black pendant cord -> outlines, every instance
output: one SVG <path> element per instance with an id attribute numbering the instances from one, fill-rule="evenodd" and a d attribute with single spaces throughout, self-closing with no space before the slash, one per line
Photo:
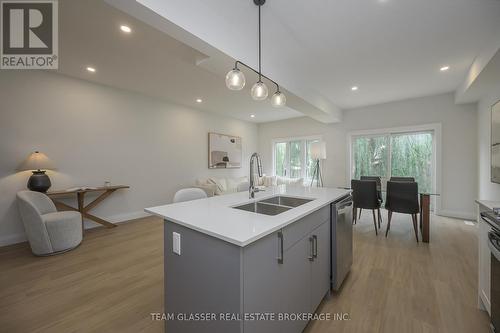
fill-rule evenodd
<path id="1" fill-rule="evenodd" d="M 263 0 L 254 0 L 254 2 L 258 7 L 258 44 L 259 42 L 258 49 L 259 54 L 258 59 L 258 71 L 253 68 L 250 66 L 238 60 L 235 63 L 234 70 L 238 70 L 238 64 L 239 64 L 249 69 L 255 73 L 259 75 L 259 82 L 262 82 L 262 78 L 264 78 L 268 80 L 273 83 L 276 87 L 277 91 L 275 92 L 280 93 L 280 88 L 277 82 L 276 82 L 267 76 L 263 74 L 262 75 L 261 60 L 261 46 L 262 42 L 261 35 L 261 6 L 267 1 Z"/>
<path id="2" fill-rule="evenodd" d="M 261 82 L 262 75 L 261 66 L 261 5 L 259 5 L 258 8 L 258 31 L 259 51 L 259 82 Z"/>

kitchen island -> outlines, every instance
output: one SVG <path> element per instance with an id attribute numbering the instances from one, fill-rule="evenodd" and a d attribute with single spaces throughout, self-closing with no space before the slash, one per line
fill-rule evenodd
<path id="1" fill-rule="evenodd" d="M 160 216 L 165 220 L 164 236 L 165 252 L 165 315 L 167 332 L 246 332 L 301 332 L 310 320 L 319 304 L 330 289 L 331 277 L 331 261 L 332 243 L 331 224 L 333 204 L 349 195 L 349 190 L 326 188 L 311 188 L 278 186 L 255 194 L 255 199 L 248 199 L 248 193 L 244 192 L 145 209 L 146 212 Z"/>

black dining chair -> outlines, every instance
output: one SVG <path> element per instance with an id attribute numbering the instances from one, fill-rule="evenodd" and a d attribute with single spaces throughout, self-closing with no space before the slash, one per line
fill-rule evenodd
<path id="1" fill-rule="evenodd" d="M 351 184 L 353 200 L 353 224 L 357 224 L 357 209 L 368 209 L 372 210 L 375 229 L 376 234 L 378 235 L 378 230 L 380 227 L 380 219 L 381 215 L 380 211 L 381 203 L 378 198 L 377 189 L 377 185 L 376 181 L 370 180 L 351 180 Z M 375 213 L 377 209 L 379 218 L 378 221 L 378 229 L 377 226 L 377 221 Z"/>
<path id="2" fill-rule="evenodd" d="M 381 177 L 377 176 L 362 176 L 361 175 L 360 180 L 369 180 L 376 181 L 377 185 L 377 190 L 378 198 L 381 203 L 383 202 L 382 191 Z M 378 211 L 379 213 L 379 218 L 382 223 L 382 216 L 380 213 L 380 211 Z M 361 217 L 362 209 L 360 209 L 359 216 L 358 218 L 360 219 Z"/>
<path id="3" fill-rule="evenodd" d="M 415 182 L 415 178 L 413 177 L 392 177 L 391 176 L 390 181 L 397 182 Z"/>
<path id="4" fill-rule="evenodd" d="M 412 218 L 416 240 L 418 241 L 417 215 L 419 212 L 418 189 L 418 184 L 415 182 L 399 182 L 389 181 L 387 184 L 387 191 L 385 208 L 388 210 L 388 222 L 386 232 L 386 238 L 391 227 L 390 226 L 393 212 L 406 214 L 410 214 Z"/>

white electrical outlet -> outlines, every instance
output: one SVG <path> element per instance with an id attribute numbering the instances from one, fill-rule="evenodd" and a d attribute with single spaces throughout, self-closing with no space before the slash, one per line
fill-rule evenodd
<path id="1" fill-rule="evenodd" d="M 173 232 L 173 252 L 178 255 L 181 255 L 181 236 L 179 233 Z"/>

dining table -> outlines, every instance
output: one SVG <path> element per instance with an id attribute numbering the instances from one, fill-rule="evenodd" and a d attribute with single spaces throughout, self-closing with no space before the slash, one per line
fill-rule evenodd
<path id="1" fill-rule="evenodd" d="M 430 243 L 430 213 L 431 197 L 437 197 L 441 195 L 438 193 L 424 191 L 419 193 L 419 203 L 420 207 L 419 218 L 419 227 L 421 234 L 422 242 L 426 243 Z M 382 193 L 386 193 L 386 190 L 381 188 L 377 186 L 377 191 Z M 338 187 L 344 189 L 352 189 L 349 187 Z"/>
<path id="2" fill-rule="evenodd" d="M 441 196 L 437 193 L 419 192 L 420 200 L 420 227 L 422 239 L 423 243 L 430 243 L 430 202 L 431 196 Z"/>

